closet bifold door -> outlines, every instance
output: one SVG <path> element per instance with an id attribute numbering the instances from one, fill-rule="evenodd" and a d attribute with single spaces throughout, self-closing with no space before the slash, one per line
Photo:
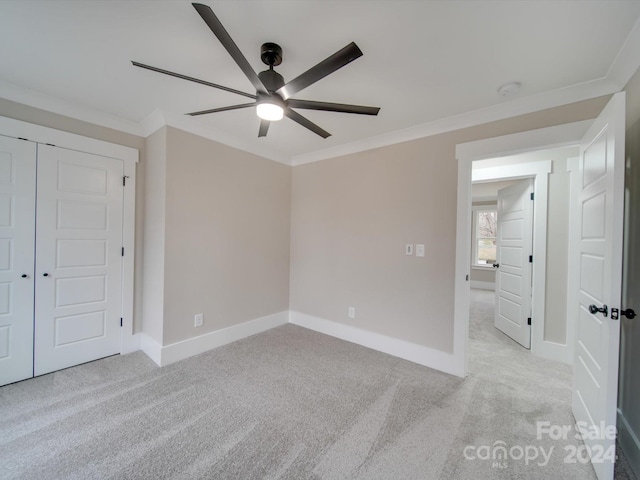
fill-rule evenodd
<path id="1" fill-rule="evenodd" d="M 35 210 L 36 143 L 20 140 L 0 135 L 0 386 L 33 377 L 33 323 L 34 273 Z"/>
<path id="2" fill-rule="evenodd" d="M 38 145 L 36 236 L 34 370 L 36 376 L 119 353 L 121 336 L 122 280 L 123 164 L 121 160 L 45 145 Z"/>

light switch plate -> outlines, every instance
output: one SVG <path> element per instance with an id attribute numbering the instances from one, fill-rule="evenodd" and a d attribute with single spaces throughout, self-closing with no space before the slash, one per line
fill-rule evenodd
<path id="1" fill-rule="evenodd" d="M 416 244 L 416 256 L 419 257 L 424 257 L 425 255 L 425 245 L 423 244 Z"/>
<path id="2" fill-rule="evenodd" d="M 413 254 L 413 244 L 406 244 L 405 254 L 408 256 L 414 255 Z"/>

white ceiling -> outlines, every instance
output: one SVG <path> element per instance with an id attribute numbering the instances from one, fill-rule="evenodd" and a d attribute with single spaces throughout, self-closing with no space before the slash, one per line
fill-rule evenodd
<path id="1" fill-rule="evenodd" d="M 334 135 L 325 140 L 287 119 L 271 125 L 268 137 L 257 139 L 259 120 L 251 108 L 193 118 L 182 115 L 187 112 L 246 102 L 244 97 L 133 67 L 130 59 L 252 93 L 252 86 L 187 0 L 131 0 L 0 0 L 0 96 L 64 113 L 74 111 L 76 116 L 139 134 L 159 121 L 186 128 L 274 159 L 292 161 L 378 144 L 435 125 L 504 116 L 504 112 L 524 112 L 617 91 L 633 72 L 618 63 L 637 59 L 638 19 L 640 15 L 640 0 L 562 1 L 483 1 L 385 1 L 243 0 L 202 2 L 211 6 L 256 72 L 266 68 L 259 58 L 259 45 L 270 40 L 284 47 L 284 63 L 275 69 L 288 81 L 352 41 L 356 41 L 364 56 L 299 93 L 296 98 L 378 106 L 382 109 L 377 117 L 299 110 L 304 115 Z M 504 98 L 496 92 L 500 85 L 514 80 L 523 83 L 517 96 Z"/>

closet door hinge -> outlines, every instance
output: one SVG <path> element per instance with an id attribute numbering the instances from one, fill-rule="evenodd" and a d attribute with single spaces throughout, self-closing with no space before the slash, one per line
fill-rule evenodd
<path id="1" fill-rule="evenodd" d="M 527 321 L 527 325 L 529 325 L 530 327 L 531 323 L 531 317 L 528 317 Z"/>
<path id="2" fill-rule="evenodd" d="M 532 263 L 533 261 L 533 255 L 529 255 L 529 263 Z"/>
<path id="3" fill-rule="evenodd" d="M 130 177 L 128 176 L 123 176 L 122 181 L 122 185 L 125 186 L 126 186 L 126 179 Z"/>
<path id="4" fill-rule="evenodd" d="M 120 321 L 120 327 L 123 327 L 123 319 L 121 316 Z"/>
<path id="5" fill-rule="evenodd" d="M 530 199 L 533 200 L 534 200 L 534 192 L 531 192 L 530 195 Z"/>
<path id="6" fill-rule="evenodd" d="M 124 256 L 125 252 L 125 250 L 123 246 L 121 249 L 121 256 Z"/>

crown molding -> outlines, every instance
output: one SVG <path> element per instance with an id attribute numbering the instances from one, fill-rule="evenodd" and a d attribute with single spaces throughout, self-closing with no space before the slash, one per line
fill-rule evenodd
<path id="1" fill-rule="evenodd" d="M 621 89 L 614 83 L 606 79 L 600 79 L 544 93 L 524 97 L 500 104 L 460 114 L 404 129 L 350 143 L 297 156 L 292 158 L 292 165 L 296 166 L 354 153 L 444 133 L 517 116 L 615 93 Z"/>
<path id="2" fill-rule="evenodd" d="M 534 112 L 619 92 L 624 88 L 631 77 L 640 67 L 640 19 L 638 19 L 617 55 L 605 77 L 595 80 L 552 91 L 520 98 L 488 107 L 455 115 L 419 125 L 367 138 L 341 145 L 291 157 L 269 148 L 257 145 L 253 142 L 234 137 L 199 122 L 192 118 L 156 109 L 141 122 L 132 121 L 24 88 L 4 81 L 0 81 L 0 97 L 32 107 L 141 137 L 146 137 L 165 125 L 174 127 L 217 142 L 287 165 L 296 166 L 396 144 Z"/>
<path id="3" fill-rule="evenodd" d="M 160 109 L 156 109 L 141 122 L 141 129 L 144 133 L 145 137 L 148 136 L 163 126 L 170 126 L 219 143 L 286 165 L 291 166 L 290 158 L 274 150 L 230 135 L 198 121 L 189 116 L 171 113 Z"/>
<path id="4" fill-rule="evenodd" d="M 620 90 L 624 89 L 630 79 L 640 67 L 640 19 L 638 19 L 617 55 L 607 73 L 606 78 L 613 82 L 618 86 Z"/>
<path id="5" fill-rule="evenodd" d="M 12 101 L 35 108 L 111 129 L 138 136 L 143 136 L 141 125 L 137 122 L 129 120 L 100 111 L 51 96 L 21 87 L 11 83 L 0 81 L 0 97 Z"/>
<path id="6" fill-rule="evenodd" d="M 640 67 L 640 17 L 634 25 L 604 78 L 595 80 L 552 91 L 513 100 L 509 102 L 441 119 L 435 121 L 334 147 L 292 157 L 291 164 L 295 166 L 404 142 L 499 120 L 602 96 L 617 93 L 623 89 L 631 78 Z"/>
<path id="7" fill-rule="evenodd" d="M 517 99 L 497 105 L 461 114 L 345 144 L 292 157 L 288 157 L 276 151 L 230 135 L 203 124 L 190 117 L 156 109 L 139 123 L 117 117 L 103 112 L 78 105 L 8 83 L 0 81 L 0 97 L 26 105 L 94 124 L 145 138 L 164 126 L 169 126 L 290 166 L 296 166 L 400 143 L 516 116 L 614 93 L 620 90 L 617 84 L 605 78 L 553 91 Z M 637 59 L 640 64 L 640 54 L 626 49 L 633 44 L 628 41 L 623 48 L 626 53 L 617 56 L 616 65 L 621 62 L 630 62 Z M 619 80 L 625 77 L 632 68 L 628 66 L 613 69 Z M 640 42 L 640 27 L 636 31 Z"/>
<path id="8" fill-rule="evenodd" d="M 289 157 L 285 156 L 274 150 L 259 146 L 201 124 L 190 117 L 170 113 L 156 109 L 140 122 L 136 122 L 114 116 L 99 110 L 86 107 L 9 83 L 0 80 L 0 97 L 11 101 L 103 127 L 145 138 L 163 126 L 171 126 L 220 143 L 290 166 L 291 162 Z"/>
<path id="9" fill-rule="evenodd" d="M 160 109 L 156 109 L 146 117 L 140 123 L 144 138 L 147 138 L 158 130 L 166 125 L 166 122 L 161 110 Z"/>

